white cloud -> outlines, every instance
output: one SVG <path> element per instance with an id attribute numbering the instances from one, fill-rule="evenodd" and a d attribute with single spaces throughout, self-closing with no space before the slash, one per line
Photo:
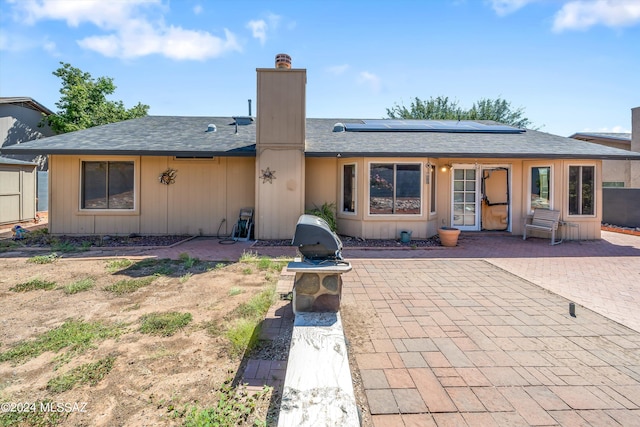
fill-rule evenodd
<path id="1" fill-rule="evenodd" d="M 44 20 L 63 20 L 72 28 L 84 23 L 90 23 L 109 34 L 90 36 L 78 41 L 78 45 L 86 49 L 92 50 L 108 57 L 133 58 L 154 54 L 159 54 L 175 60 L 201 60 L 217 57 L 229 51 L 241 51 L 241 47 L 233 33 L 226 29 L 224 38 L 204 31 L 191 30 L 165 24 L 162 17 L 152 20 L 145 16 L 142 9 L 147 8 L 162 12 L 164 7 L 159 0 L 138 0 L 116 1 L 89 0 L 77 1 L 43 0 L 13 1 L 17 13 L 23 15 L 22 19 L 31 24 Z M 198 14 L 196 5 L 194 12 Z"/>
<path id="2" fill-rule="evenodd" d="M 344 64 L 340 65 L 332 66 L 325 69 L 332 74 L 336 75 L 340 75 L 346 72 L 350 67 L 348 64 Z"/>
<path id="3" fill-rule="evenodd" d="M 490 0 L 492 7 L 496 13 L 500 16 L 504 16 L 514 12 L 532 2 L 536 0 Z"/>
<path id="4" fill-rule="evenodd" d="M 266 35 L 267 29 L 267 23 L 263 20 L 252 20 L 247 23 L 247 28 L 251 29 L 253 37 L 258 39 L 263 46 L 266 42 L 267 34 Z"/>
<path id="5" fill-rule="evenodd" d="M 200 5 L 195 5 L 193 9 L 193 13 L 197 15 L 201 13 L 202 13 L 203 9 L 204 8 Z"/>
<path id="6" fill-rule="evenodd" d="M 252 31 L 252 36 L 260 41 L 261 46 L 266 44 L 267 38 L 267 33 L 276 31 L 280 25 L 282 18 L 281 16 L 271 13 L 266 17 L 266 22 L 264 19 L 254 20 L 249 21 L 246 26 L 248 28 Z"/>
<path id="7" fill-rule="evenodd" d="M 553 27 L 554 31 L 559 32 L 565 30 L 583 30 L 595 25 L 600 24 L 614 28 L 633 25 L 640 22 L 640 0 L 578 0 L 566 3 L 559 12 L 556 13 Z"/>
<path id="8" fill-rule="evenodd" d="M 357 80 L 359 84 L 365 84 L 369 86 L 375 93 L 379 92 L 381 87 L 381 81 L 379 77 L 374 74 L 367 71 L 364 71 L 359 73 Z"/>

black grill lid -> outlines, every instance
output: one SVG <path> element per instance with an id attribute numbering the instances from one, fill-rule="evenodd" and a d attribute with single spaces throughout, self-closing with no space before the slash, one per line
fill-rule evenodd
<path id="1" fill-rule="evenodd" d="M 341 253 L 342 247 L 342 243 L 339 237 L 330 228 L 326 221 L 317 216 L 304 214 L 299 217 L 296 228 L 292 244 L 298 247 L 299 251 L 305 258 L 314 260 L 333 259 L 342 259 Z"/>

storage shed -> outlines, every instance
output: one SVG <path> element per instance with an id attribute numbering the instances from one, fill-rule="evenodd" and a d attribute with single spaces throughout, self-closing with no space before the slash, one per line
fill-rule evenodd
<path id="1" fill-rule="evenodd" d="M 0 224 L 33 220 L 36 216 L 36 172 L 37 164 L 4 157 L 0 157 Z"/>

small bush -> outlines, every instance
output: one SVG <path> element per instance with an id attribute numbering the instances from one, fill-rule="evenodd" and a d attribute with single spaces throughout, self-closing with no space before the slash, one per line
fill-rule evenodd
<path id="1" fill-rule="evenodd" d="M 39 279 L 32 279 L 30 281 L 18 284 L 16 286 L 9 288 L 10 291 L 19 292 L 26 292 L 36 290 L 50 290 L 56 287 L 56 283 L 51 281 L 47 281 Z"/>
<path id="2" fill-rule="evenodd" d="M 112 273 L 121 270 L 130 266 L 134 263 L 132 261 L 128 259 L 115 259 L 107 262 L 107 266 L 106 267 L 108 271 Z"/>
<path id="3" fill-rule="evenodd" d="M 48 331 L 38 336 L 35 340 L 19 342 L 7 351 L 0 354 L 0 362 L 9 361 L 13 363 L 20 363 L 30 359 L 34 358 L 47 351 L 51 351 L 56 352 L 64 348 L 68 348 L 69 353 L 78 354 L 91 347 L 94 341 L 96 341 L 118 336 L 122 331 L 122 327 L 117 325 L 113 326 L 106 325 L 99 322 L 87 322 L 80 320 L 68 320 L 57 328 Z"/>
<path id="4" fill-rule="evenodd" d="M 329 203 L 325 202 L 321 207 L 314 206 L 314 209 L 308 210 L 305 213 L 317 216 L 325 220 L 329 226 L 331 230 L 335 232 L 337 231 L 336 208 L 336 203 Z"/>
<path id="5" fill-rule="evenodd" d="M 47 384 L 47 390 L 57 394 L 71 389 L 76 386 L 88 383 L 92 386 L 96 385 L 112 370 L 116 357 L 110 356 L 93 363 L 84 364 L 73 369 L 67 373 L 53 378 Z"/>
<path id="6" fill-rule="evenodd" d="M 32 257 L 27 260 L 28 263 L 41 264 L 49 264 L 54 262 L 59 258 L 58 254 L 54 252 L 48 255 L 41 255 Z"/>
<path id="7" fill-rule="evenodd" d="M 179 260 L 182 261 L 185 268 L 188 269 L 192 268 L 195 264 L 199 262 L 200 261 L 196 258 L 192 258 L 188 253 L 181 253 L 179 256 Z"/>
<path id="8" fill-rule="evenodd" d="M 95 281 L 93 278 L 85 278 L 72 283 L 67 285 L 63 287 L 63 291 L 68 295 L 70 295 L 89 290 L 94 287 Z"/>
<path id="9" fill-rule="evenodd" d="M 147 334 L 165 336 L 173 336 L 178 330 L 183 328 L 191 322 L 193 316 L 189 313 L 168 312 L 166 313 L 151 313 L 146 315 L 141 318 L 141 324 L 140 331 Z"/>
<path id="10" fill-rule="evenodd" d="M 232 287 L 229 291 L 229 296 L 233 296 L 238 295 L 244 292 L 241 288 L 236 287 Z"/>
<path id="11" fill-rule="evenodd" d="M 233 387 L 233 383 L 231 379 L 227 379 L 218 391 L 218 399 L 216 405 L 210 408 L 199 408 L 193 407 L 187 412 L 184 425 L 187 427 L 201 427 L 208 426 L 231 427 L 242 425 L 252 425 L 256 426 L 263 425 L 264 421 L 255 419 L 252 424 L 251 418 L 255 416 L 256 409 L 261 401 L 267 398 L 271 389 L 265 385 L 261 391 L 250 395 L 246 390 L 245 386 Z"/>
<path id="12" fill-rule="evenodd" d="M 155 280 L 156 276 L 150 276 L 134 279 L 124 279 L 119 281 L 112 285 L 105 287 L 104 289 L 117 295 L 121 295 L 134 292 L 139 289 L 150 284 Z"/>

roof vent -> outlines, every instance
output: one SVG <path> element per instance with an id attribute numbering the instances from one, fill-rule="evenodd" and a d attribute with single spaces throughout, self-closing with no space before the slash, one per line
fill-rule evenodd
<path id="1" fill-rule="evenodd" d="M 281 53 L 276 55 L 275 60 L 275 65 L 277 69 L 291 69 L 291 57 L 287 54 Z"/>
<path id="2" fill-rule="evenodd" d="M 333 132 L 345 132 L 346 130 L 345 125 L 342 123 L 338 123 L 340 122 L 336 123 L 335 123 L 333 128 Z"/>
<path id="3" fill-rule="evenodd" d="M 207 127 L 206 133 L 207 132 L 216 132 L 217 128 L 216 128 L 215 124 L 209 124 Z"/>

